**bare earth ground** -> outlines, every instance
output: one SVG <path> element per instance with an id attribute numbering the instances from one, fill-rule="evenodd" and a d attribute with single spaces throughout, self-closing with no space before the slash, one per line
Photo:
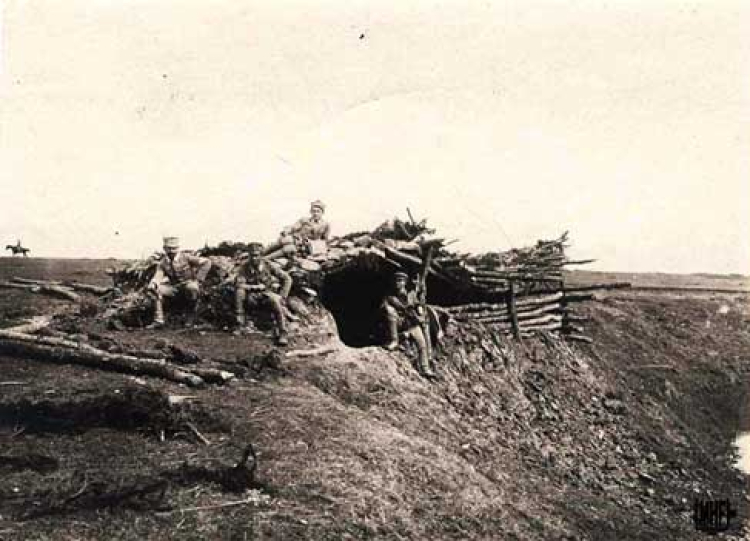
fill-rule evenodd
<path id="1" fill-rule="evenodd" d="M 219 331 L 114 332 L 94 320 L 79 319 L 73 333 L 104 335 L 118 342 L 147 348 L 164 339 L 196 349 L 215 366 L 236 371 L 242 377 L 228 386 L 191 389 L 165 381 L 23 359 L 0 358 L 0 539 L 684 539 L 701 539 L 691 521 L 694 497 L 728 497 L 741 513 L 732 531 L 722 537 L 739 539 L 747 511 L 745 478 L 730 467 L 735 455 L 730 444 L 739 426 L 748 426 L 740 405 L 745 403 L 747 371 L 750 366 L 750 308 L 747 294 L 661 291 L 615 291 L 582 309 L 594 345 L 571 345 L 549 337 L 517 343 L 478 332 L 454 332 L 438 360 L 441 382 L 427 384 L 414 373 L 404 352 L 393 354 L 374 348 L 350 349 L 340 345 L 330 324 L 296 333 L 289 350 L 333 343 L 340 350 L 323 356 L 262 362 L 273 349 L 265 336 L 234 337 Z M 113 261 L 1 259 L 0 279 L 17 276 L 108 284 L 104 271 Z M 70 304 L 25 292 L 0 290 L 0 327 Z M 243 493 L 233 484 L 232 470 L 248 442 L 258 451 L 256 483 Z M 659 285 L 676 283 L 659 274 Z M 175 405 L 169 396 L 190 397 Z M 209 441 L 202 443 L 189 422 Z"/>

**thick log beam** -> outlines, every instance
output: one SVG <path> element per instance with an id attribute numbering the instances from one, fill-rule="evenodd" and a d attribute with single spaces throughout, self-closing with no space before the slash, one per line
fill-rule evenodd
<path id="1" fill-rule="evenodd" d="M 88 345 L 75 342 L 66 339 L 42 337 L 9 331 L 0 331 L 0 351 L 6 354 L 67 364 L 74 364 L 132 374 L 154 376 L 195 387 L 203 385 L 204 379 L 193 371 L 187 371 L 160 360 L 139 358 L 126 355 L 108 353 Z M 226 381 L 222 375 L 212 374 L 213 377 Z"/>

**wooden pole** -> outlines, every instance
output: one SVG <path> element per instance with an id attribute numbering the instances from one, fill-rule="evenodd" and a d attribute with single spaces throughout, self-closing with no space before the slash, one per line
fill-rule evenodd
<path id="1" fill-rule="evenodd" d="M 508 285 L 507 301 L 508 303 L 508 311 L 510 316 L 511 326 L 512 332 L 515 339 L 520 339 L 520 334 L 518 320 L 516 310 L 515 289 L 515 285 L 513 281 L 510 281 Z"/>

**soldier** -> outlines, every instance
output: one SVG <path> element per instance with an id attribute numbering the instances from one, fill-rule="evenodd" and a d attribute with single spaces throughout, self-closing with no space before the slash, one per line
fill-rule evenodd
<path id="1" fill-rule="evenodd" d="M 330 224 L 324 220 L 325 204 L 319 200 L 311 202 L 310 217 L 302 218 L 284 229 L 278 242 L 268 248 L 266 252 L 266 258 L 271 260 L 286 256 L 301 255 L 309 255 L 312 251 L 311 241 L 322 241 L 326 244 L 330 236 Z"/>
<path id="2" fill-rule="evenodd" d="M 389 342 L 384 346 L 387 350 L 395 350 L 399 344 L 399 331 L 405 337 L 411 338 L 415 342 L 418 352 L 418 369 L 421 375 L 428 378 L 436 377 L 429 364 L 429 347 L 424 332 L 424 316 L 421 304 L 415 291 L 407 291 L 408 275 L 402 272 L 397 272 L 394 276 L 394 293 L 384 298 L 381 305 L 387 325 Z"/>
<path id="3" fill-rule="evenodd" d="M 211 260 L 179 250 L 179 239 L 175 237 L 165 237 L 163 247 L 165 253 L 158 262 L 156 271 L 148 286 L 148 291 L 154 298 L 155 309 L 153 323 L 147 327 L 152 329 L 164 326 L 164 318 L 163 299 L 167 297 L 184 296 L 191 303 L 192 309 L 188 321 L 189 328 L 195 324 L 201 285 L 209 271 L 211 267 Z"/>
<path id="4" fill-rule="evenodd" d="M 248 248 L 248 259 L 238 268 L 238 275 L 235 282 L 235 305 L 236 323 L 241 330 L 246 324 L 245 311 L 246 304 L 253 307 L 263 305 L 272 311 L 277 325 L 276 332 L 277 344 L 282 345 L 288 345 L 287 330 L 287 324 L 282 303 L 288 296 L 292 286 L 292 277 L 275 264 L 265 260 L 262 256 L 263 252 L 263 245 L 259 243 L 251 243 Z M 281 284 L 279 293 L 272 291 L 277 284 Z"/>

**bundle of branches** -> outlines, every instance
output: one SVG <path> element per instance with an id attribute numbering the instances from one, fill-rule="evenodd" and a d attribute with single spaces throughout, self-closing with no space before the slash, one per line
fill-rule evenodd
<path id="1" fill-rule="evenodd" d="M 241 242 L 222 241 L 216 246 L 206 246 L 198 251 L 198 255 L 206 257 L 209 256 L 217 256 L 236 257 L 249 251 L 249 244 Z"/>
<path id="2" fill-rule="evenodd" d="M 433 234 L 435 229 L 429 229 L 426 225 L 426 219 L 419 222 L 413 221 L 403 221 L 398 218 L 394 218 L 383 223 L 373 231 L 372 236 L 378 240 L 383 241 L 387 239 L 401 241 L 414 241 L 418 236 Z"/>
<path id="3" fill-rule="evenodd" d="M 538 241 L 535 246 L 515 249 L 503 252 L 491 252 L 474 256 L 469 254 L 459 255 L 444 254 L 437 258 L 437 264 L 448 273 L 470 282 L 478 287 L 489 290 L 504 290 L 510 281 L 529 284 L 538 283 L 551 283 L 557 287 L 563 282 L 563 267 L 568 264 L 581 263 L 569 261 L 565 255 L 567 232 L 557 239 Z"/>

